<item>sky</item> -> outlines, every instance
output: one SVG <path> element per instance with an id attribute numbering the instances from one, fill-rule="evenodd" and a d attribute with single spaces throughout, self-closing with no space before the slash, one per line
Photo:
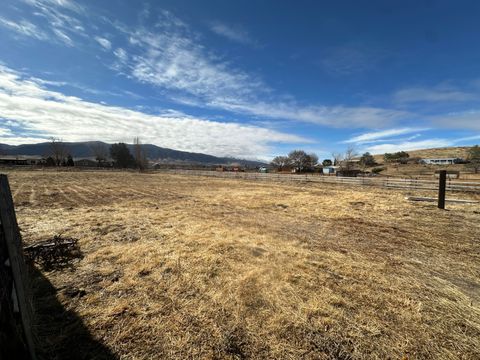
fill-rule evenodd
<path id="1" fill-rule="evenodd" d="M 174 149 L 243 158 L 267 160 L 295 149 L 303 149 L 326 158 L 351 146 L 358 152 L 379 153 L 438 147 L 480 144 L 480 2 L 459 0 L 347 1 L 269 1 L 173 0 L 151 1 L 103 0 L 2 0 L 0 11 L 0 143 L 15 144 L 43 142 L 53 137 L 68 141 L 132 142 L 137 135 L 143 142 Z"/>

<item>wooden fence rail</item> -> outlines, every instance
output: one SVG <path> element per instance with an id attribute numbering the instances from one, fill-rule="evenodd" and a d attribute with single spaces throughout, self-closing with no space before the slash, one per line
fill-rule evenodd
<path id="1" fill-rule="evenodd" d="M 0 174 L 0 359 L 36 359 L 32 329 L 33 315 L 27 270 L 23 256 L 22 241 L 18 227 L 8 180 L 6 175 Z"/>
<path id="2" fill-rule="evenodd" d="M 275 181 L 296 182 L 312 182 L 338 184 L 373 186 L 389 188 L 425 190 L 438 190 L 438 180 L 411 179 L 401 178 L 367 177 L 349 177 L 327 176 L 308 174 L 287 174 L 265 173 L 233 172 L 206 171 L 196 170 L 179 170 L 181 169 L 167 170 L 158 170 L 159 172 L 177 174 L 215 177 L 222 178 L 231 178 L 255 180 Z M 470 182 L 453 181 L 447 178 L 446 191 L 450 191 L 473 192 L 480 193 L 480 182 Z"/>

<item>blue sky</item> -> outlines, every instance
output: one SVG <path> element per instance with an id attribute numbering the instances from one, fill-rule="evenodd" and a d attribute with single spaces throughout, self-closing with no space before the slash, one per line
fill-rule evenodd
<path id="1" fill-rule="evenodd" d="M 172 0 L 158 1 L 2 0 L 0 11 L 0 143 L 16 144 L 44 141 L 53 136 L 68 141 L 102 140 L 107 142 L 130 141 L 137 135 L 144 142 L 181 150 L 250 158 L 268 159 L 297 147 L 315 152 L 322 158 L 353 145 L 358 152 L 368 151 L 378 153 L 434 147 L 480 144 L 480 2 L 476 1 L 200 1 Z"/>

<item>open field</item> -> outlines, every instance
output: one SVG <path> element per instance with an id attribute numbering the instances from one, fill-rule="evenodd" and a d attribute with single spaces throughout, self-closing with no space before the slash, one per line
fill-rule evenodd
<path id="1" fill-rule="evenodd" d="M 433 203 L 412 203 L 404 199 L 405 195 L 432 196 L 432 193 L 324 184 L 292 184 L 173 175 L 110 172 L 10 171 L 9 177 L 24 242 L 30 244 L 51 238 L 57 234 L 77 238 L 84 256 L 71 270 L 43 271 L 37 275 L 48 287 L 37 286 L 38 331 L 45 356 L 52 358 L 95 358 L 89 351 L 98 353 L 96 358 L 148 359 L 215 358 L 396 359 L 480 359 L 480 208 L 478 204 L 447 205 L 448 211 L 437 210 Z M 480 200 L 479 194 L 460 194 L 459 198 Z M 56 301 L 68 311 L 62 313 L 51 305 Z"/>

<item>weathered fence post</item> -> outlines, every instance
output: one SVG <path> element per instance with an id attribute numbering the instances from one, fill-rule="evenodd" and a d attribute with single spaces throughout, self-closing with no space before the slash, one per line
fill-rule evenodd
<path id="1" fill-rule="evenodd" d="M 14 309 L 17 308 L 20 314 L 21 326 L 25 340 L 31 359 L 36 359 L 32 331 L 32 310 L 27 271 L 23 256 L 22 243 L 21 236 L 19 231 L 15 213 L 11 191 L 9 185 L 7 175 L 0 174 L 0 240 L 5 242 L 7 253 L 2 255 L 2 258 L 7 257 L 14 285 L 12 289 L 1 289 L 10 293 L 15 299 Z M 5 341 L 15 341 L 16 339 L 7 337 L 1 340 Z M 12 354 L 12 358 L 19 358 L 16 354 Z M 0 311 L 9 311 L 2 308 Z"/>
<path id="2" fill-rule="evenodd" d="M 439 179 L 438 198 L 438 208 L 441 209 L 445 209 L 445 203 L 446 183 L 446 179 L 447 171 L 442 169 L 439 173 Z"/>

